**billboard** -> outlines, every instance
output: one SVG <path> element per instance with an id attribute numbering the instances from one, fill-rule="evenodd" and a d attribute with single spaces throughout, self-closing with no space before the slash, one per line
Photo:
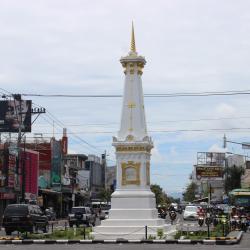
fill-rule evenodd
<path id="1" fill-rule="evenodd" d="M 4 101 L 0 101 L 0 132 L 18 132 L 19 130 L 19 124 L 21 127 L 21 131 L 24 132 L 31 132 L 31 106 L 32 104 L 31 100 L 6 100 Z"/>
<path id="2" fill-rule="evenodd" d="M 223 178 L 223 169 L 222 167 L 218 167 L 214 166 L 206 167 L 196 166 L 196 178 L 199 180 L 203 178 Z"/>

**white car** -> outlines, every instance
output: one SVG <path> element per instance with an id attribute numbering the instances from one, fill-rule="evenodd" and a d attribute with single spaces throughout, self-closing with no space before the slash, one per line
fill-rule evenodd
<path id="1" fill-rule="evenodd" d="M 183 219 L 186 220 L 190 219 L 191 221 L 191 219 L 195 220 L 198 219 L 198 207 L 194 206 L 186 206 L 186 207 L 183 214 Z"/>

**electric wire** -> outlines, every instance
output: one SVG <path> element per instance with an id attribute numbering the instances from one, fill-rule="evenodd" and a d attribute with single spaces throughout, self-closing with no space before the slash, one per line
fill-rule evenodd
<path id="1" fill-rule="evenodd" d="M 167 93 L 162 93 L 160 94 L 156 93 L 144 94 L 144 97 L 164 97 L 168 98 L 175 97 L 193 97 L 220 96 L 225 96 L 230 95 L 228 96 L 235 95 L 250 95 L 250 90 L 232 90 L 230 91 L 223 91 L 203 92 L 195 92 Z M 65 94 L 46 94 L 26 93 L 25 93 L 20 94 L 24 96 L 37 97 L 51 97 L 56 98 L 54 97 L 65 98 L 120 98 L 123 96 L 120 94 L 112 94 L 107 95 L 103 94 L 87 94 L 83 95 Z"/>

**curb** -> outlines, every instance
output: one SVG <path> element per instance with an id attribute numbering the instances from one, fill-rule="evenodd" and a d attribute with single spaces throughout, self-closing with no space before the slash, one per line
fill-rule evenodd
<path id="1" fill-rule="evenodd" d="M 127 244 L 181 244 L 196 244 L 219 245 L 229 245 L 236 244 L 240 243 L 243 233 L 243 231 L 240 231 L 237 237 L 217 237 L 201 240 L 192 240 L 188 239 L 176 240 L 130 240 L 123 239 L 111 240 L 69 240 L 65 239 L 57 240 L 45 240 L 41 239 L 41 240 L 37 239 L 37 240 L 26 239 L 20 240 L 22 239 L 6 239 L 4 240 L 0 239 L 0 245 L 3 244 L 122 244 L 120 243 Z"/>

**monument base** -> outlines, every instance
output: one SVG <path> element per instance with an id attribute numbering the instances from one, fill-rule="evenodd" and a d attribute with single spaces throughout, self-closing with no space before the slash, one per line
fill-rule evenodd
<path id="1" fill-rule="evenodd" d="M 109 212 L 109 218 L 102 221 L 100 226 L 94 227 L 93 232 L 90 234 L 96 239 L 116 239 L 120 238 L 127 239 L 137 239 L 139 240 L 151 237 L 159 238 L 159 233 L 165 236 L 169 236 L 175 232 L 175 226 L 168 224 L 166 224 L 164 219 L 158 218 L 158 212 L 155 206 L 155 198 L 153 193 L 149 190 L 136 190 L 136 192 L 132 190 L 118 190 L 112 194 L 111 203 L 112 207 Z"/>

